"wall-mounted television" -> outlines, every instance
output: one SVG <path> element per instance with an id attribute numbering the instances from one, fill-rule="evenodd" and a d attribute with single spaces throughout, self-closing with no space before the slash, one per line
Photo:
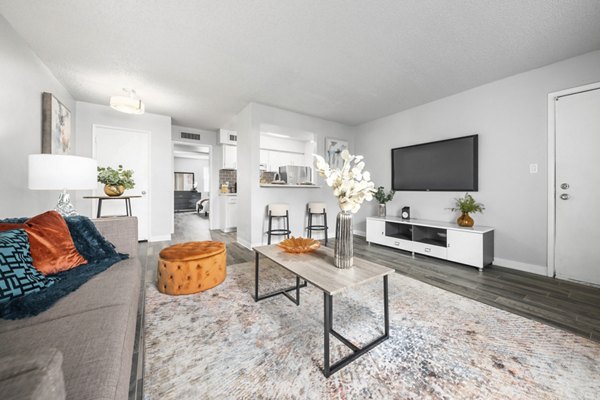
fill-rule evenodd
<path id="1" fill-rule="evenodd" d="M 398 191 L 478 191 L 478 134 L 462 137 L 396 148 L 392 149 L 392 189 Z"/>

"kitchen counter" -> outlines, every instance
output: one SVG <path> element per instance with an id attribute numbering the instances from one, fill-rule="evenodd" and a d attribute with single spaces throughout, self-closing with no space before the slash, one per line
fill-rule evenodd
<path id="1" fill-rule="evenodd" d="M 219 193 L 219 196 L 237 196 L 237 193 Z"/>
<path id="2" fill-rule="evenodd" d="M 310 185 L 290 184 L 260 184 L 260 187 L 277 188 L 321 188 L 321 186 L 315 185 Z"/>

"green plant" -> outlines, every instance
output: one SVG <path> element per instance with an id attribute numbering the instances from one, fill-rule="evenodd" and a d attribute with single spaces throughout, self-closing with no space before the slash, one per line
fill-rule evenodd
<path id="1" fill-rule="evenodd" d="M 381 204 L 384 204 L 392 200 L 394 196 L 395 192 L 392 190 L 386 195 L 385 191 L 383 186 L 379 186 L 377 190 L 374 195 L 375 199 Z"/>
<path id="2" fill-rule="evenodd" d="M 110 167 L 97 167 L 98 175 L 97 179 L 100 183 L 111 186 L 122 186 L 126 189 L 131 189 L 135 187 L 135 183 L 132 177 L 133 175 L 133 170 L 124 170 L 122 165 L 119 165 L 117 170 Z"/>
<path id="3" fill-rule="evenodd" d="M 485 209 L 484 205 L 475 201 L 475 200 L 469 193 L 465 193 L 465 196 L 461 198 L 455 198 L 455 207 L 449 208 L 452 211 L 459 211 L 463 213 L 475 213 L 479 212 L 482 213 Z"/>

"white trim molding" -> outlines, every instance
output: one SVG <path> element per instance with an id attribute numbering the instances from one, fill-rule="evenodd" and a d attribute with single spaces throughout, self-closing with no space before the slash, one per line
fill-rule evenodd
<path id="1" fill-rule="evenodd" d="M 495 257 L 494 260 L 493 265 L 509 268 L 517 270 L 547 276 L 547 267 L 545 266 L 525 263 L 512 260 L 504 259 Z"/>
<path id="2" fill-rule="evenodd" d="M 161 235 L 153 236 L 149 238 L 148 242 L 156 242 L 169 241 L 171 240 L 171 236 L 170 234 L 168 235 Z"/>
<path id="3" fill-rule="evenodd" d="M 548 204 L 547 227 L 547 261 L 548 265 L 546 273 L 548 277 L 555 277 L 556 273 L 555 268 L 555 258 L 556 216 L 555 212 L 556 204 L 556 189 L 555 184 L 556 174 L 555 175 L 556 162 L 556 100 L 561 97 L 578 93 L 599 89 L 600 87 L 600 82 L 590 84 L 551 93 L 548 94 L 548 123 L 547 127 L 548 131 L 548 173 L 547 188 Z"/>

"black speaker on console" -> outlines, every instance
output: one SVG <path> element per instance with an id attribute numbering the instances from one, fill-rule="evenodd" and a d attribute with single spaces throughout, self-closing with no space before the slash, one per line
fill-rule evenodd
<path id="1" fill-rule="evenodd" d="M 403 207 L 401 211 L 401 218 L 404 219 L 410 219 L 410 207 Z"/>

